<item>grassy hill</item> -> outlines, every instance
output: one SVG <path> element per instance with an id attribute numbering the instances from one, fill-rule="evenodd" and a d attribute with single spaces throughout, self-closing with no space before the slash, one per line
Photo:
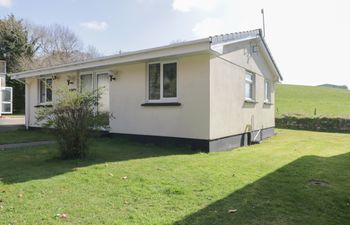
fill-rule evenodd
<path id="1" fill-rule="evenodd" d="M 345 90 L 332 88 L 318 87 L 308 86 L 292 85 L 278 84 L 276 87 L 276 116 L 280 116 L 285 114 L 289 114 L 301 116 L 311 117 L 315 116 L 314 113 L 316 108 L 316 116 L 339 117 L 350 117 L 350 90 Z"/>

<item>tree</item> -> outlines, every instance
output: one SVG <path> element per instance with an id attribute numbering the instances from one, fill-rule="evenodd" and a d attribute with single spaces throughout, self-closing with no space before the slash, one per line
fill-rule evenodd
<path id="1" fill-rule="evenodd" d="M 85 49 L 83 44 L 76 34 L 67 27 L 61 25 L 41 26 L 34 25 L 28 22 L 16 19 L 14 15 L 10 15 L 0 20 L 0 60 L 6 60 L 7 64 L 7 72 L 12 73 L 67 63 L 85 60 L 99 56 L 98 51 L 93 46 L 89 46 Z M 24 84 L 6 77 L 7 86 L 13 87 L 13 95 L 14 113 L 23 113 L 25 102 L 25 89 Z"/>
<path id="2" fill-rule="evenodd" d="M 32 58 L 36 50 L 36 39 L 29 39 L 28 31 L 24 25 L 22 20 L 17 20 L 14 15 L 10 15 L 0 20 L 0 59 L 7 61 L 7 72 L 10 73 L 18 72 L 22 70 L 21 63 L 22 60 L 28 60 Z M 16 80 L 11 80 L 8 76 L 6 79 L 7 86 L 13 87 L 13 105 L 15 113 L 23 113 L 24 109 L 24 85 Z"/>
<path id="3" fill-rule="evenodd" d="M 98 104 L 102 90 L 90 92 L 86 92 L 70 91 L 66 86 L 55 91 L 55 98 L 53 101 L 52 107 L 41 107 L 37 113 L 37 119 L 38 123 L 42 123 L 43 127 L 50 128 L 56 138 L 59 145 L 60 155 L 62 159 L 71 159 L 82 158 L 86 156 L 88 152 L 88 140 L 94 133 L 99 131 L 108 127 L 109 123 L 109 112 L 100 112 L 96 111 L 96 107 Z"/>
<path id="4" fill-rule="evenodd" d="M 37 46 L 38 50 L 35 55 L 33 59 L 29 61 L 23 61 L 23 63 L 27 69 L 33 69 L 52 66 L 74 62 L 79 61 L 83 61 L 88 59 L 97 57 L 100 55 L 94 46 L 89 46 L 84 48 L 83 42 L 79 39 L 75 33 L 67 27 L 62 25 L 56 24 L 48 26 L 43 26 L 35 25 L 27 23 L 28 30 L 30 31 L 30 35 L 33 39 L 37 40 Z"/>

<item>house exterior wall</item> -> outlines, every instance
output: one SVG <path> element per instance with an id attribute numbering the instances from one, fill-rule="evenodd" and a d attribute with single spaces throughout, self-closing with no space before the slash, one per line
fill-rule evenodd
<path id="1" fill-rule="evenodd" d="M 256 43 L 247 41 L 239 45 L 225 46 L 223 55 L 219 57 L 213 55 L 210 60 L 210 139 L 212 140 L 237 135 L 256 130 L 274 127 L 274 104 L 264 104 L 264 78 L 271 80 L 272 84 L 271 102 L 274 103 L 274 77 L 266 62 L 259 50 L 255 53 L 252 52 L 252 47 Z M 245 102 L 245 76 L 247 69 L 255 74 L 255 97 L 256 103 L 249 103 Z"/>
<path id="2" fill-rule="evenodd" d="M 32 78 L 27 78 L 26 81 L 25 91 L 26 93 L 26 115 L 25 122 L 26 126 L 33 127 L 40 127 L 40 125 L 36 120 L 36 112 L 37 112 L 39 108 L 37 107 L 40 105 L 39 98 L 39 77 L 34 77 Z M 58 76 L 53 81 L 52 85 L 53 91 L 57 89 L 62 86 L 67 85 L 67 79 L 73 80 L 73 84 L 72 84 L 68 87 L 71 89 L 77 89 L 79 84 L 78 81 L 78 73 L 76 72 L 71 72 L 69 73 L 65 73 Z M 53 99 L 57 96 L 53 95 Z"/>
<path id="3" fill-rule="evenodd" d="M 114 65 L 102 68 L 58 74 L 53 82 L 53 90 L 62 85 L 67 85 L 67 79 L 73 81 L 69 88 L 79 90 L 80 73 L 89 72 L 98 72 L 111 71 L 117 79 L 109 82 L 109 108 L 114 117 L 110 122 L 110 132 L 116 134 L 134 135 L 138 136 L 183 138 L 201 141 L 199 145 L 204 146 L 207 151 L 221 151 L 247 144 L 246 133 L 253 131 L 252 135 L 258 135 L 258 130 L 263 129 L 260 136 L 262 138 L 272 136 L 274 124 L 274 84 L 277 80 L 261 52 L 254 41 L 248 41 L 238 44 L 224 45 L 223 54 L 219 56 L 208 52 L 174 57 L 157 59 L 153 61 Z M 182 104 L 179 106 L 142 106 L 147 100 L 147 62 L 167 62 L 170 61 L 177 61 L 177 102 Z M 26 79 L 26 125 L 32 127 L 41 126 L 36 123 L 35 115 L 39 101 L 38 77 Z M 255 97 L 256 103 L 245 103 L 245 79 L 246 71 L 254 72 L 255 76 Z M 270 80 L 272 84 L 271 91 L 271 104 L 264 104 L 264 79 Z M 252 46 L 256 46 L 253 53 Z"/>
<path id="4" fill-rule="evenodd" d="M 116 74 L 116 80 L 110 82 L 109 91 L 109 103 L 110 111 L 115 118 L 110 121 L 110 133 L 142 135 L 148 135 L 209 140 L 209 53 L 165 59 L 177 62 L 177 89 L 179 106 L 140 106 L 147 101 L 147 62 L 110 66 L 98 71 L 111 71 Z M 26 79 L 27 85 L 27 110 L 26 114 L 28 126 L 33 127 L 39 127 L 36 121 L 35 116 L 37 110 L 36 106 L 39 105 L 39 96 L 38 77 Z M 54 89 L 61 85 L 67 85 L 66 79 L 74 80 L 74 84 L 69 87 L 79 89 L 79 72 L 68 73 L 58 74 L 52 84 Z"/>
<path id="5" fill-rule="evenodd" d="M 142 63 L 131 65 L 125 65 L 114 68 L 117 72 L 117 80 L 112 82 L 110 88 L 110 106 L 115 117 L 110 123 L 112 133 L 132 134 L 162 136 L 198 139 L 209 139 L 209 54 L 202 54 L 200 55 L 187 56 L 176 59 L 177 63 L 177 89 L 178 101 L 182 106 L 150 106 L 152 107 L 140 106 L 147 101 L 147 83 L 146 64 Z"/>

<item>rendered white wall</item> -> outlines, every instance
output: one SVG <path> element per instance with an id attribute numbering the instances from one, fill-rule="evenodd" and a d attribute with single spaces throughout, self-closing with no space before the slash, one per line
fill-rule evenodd
<path id="1" fill-rule="evenodd" d="M 115 117 L 110 123 L 112 133 L 134 134 L 164 136 L 200 139 L 209 139 L 209 54 L 198 54 L 200 55 L 185 56 L 174 58 L 167 58 L 166 61 L 171 60 L 177 60 L 177 78 L 178 100 L 182 105 L 180 106 L 169 106 L 145 107 L 140 105 L 146 102 L 147 95 L 146 91 L 147 87 L 146 63 L 127 64 L 103 68 L 102 71 L 111 71 L 115 73 L 117 77 L 115 81 L 110 82 L 110 92 L 109 101 L 110 111 Z M 38 109 L 34 107 L 39 104 L 38 93 L 38 82 L 37 78 L 26 79 L 28 86 L 28 109 L 29 126 L 40 126 L 36 123 L 35 114 Z M 67 77 L 76 77 L 75 84 L 78 89 L 78 72 L 60 74 L 53 82 L 54 89 L 61 85 L 66 85 L 66 81 Z"/>
<path id="2" fill-rule="evenodd" d="M 274 127 L 274 105 L 270 105 L 264 104 L 264 77 L 273 80 L 275 79 L 271 71 L 267 66 L 265 60 L 259 52 L 255 53 L 251 53 L 251 47 L 255 43 L 245 42 L 240 45 L 228 46 L 224 49 L 224 53 L 221 58 L 212 56 L 210 60 L 210 139 L 215 139 L 244 133 L 250 130 L 248 129 L 256 130 L 264 128 Z M 255 94 L 257 103 L 246 103 L 244 94 L 245 88 L 245 76 L 246 70 L 250 70 L 256 74 L 256 85 Z M 274 103 L 274 85 L 272 85 L 271 103 Z"/>
<path id="3" fill-rule="evenodd" d="M 118 133 L 148 135 L 164 136 L 188 138 L 201 139 L 209 139 L 209 54 L 204 54 L 177 58 L 177 75 L 178 101 L 183 105 L 179 106 L 170 106 L 144 107 L 140 105 L 146 101 L 146 81 L 147 77 L 146 72 L 146 64 L 142 63 L 131 65 L 118 66 L 114 70 L 118 71 L 117 80 L 111 83 L 110 92 L 110 107 L 116 119 L 112 120 L 110 124 L 112 133 Z"/>

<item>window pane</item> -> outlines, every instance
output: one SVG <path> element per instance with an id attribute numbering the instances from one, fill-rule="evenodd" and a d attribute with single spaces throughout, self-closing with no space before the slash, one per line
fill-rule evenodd
<path id="1" fill-rule="evenodd" d="M 245 87 L 245 97 L 249 99 L 252 99 L 252 84 L 248 82 L 246 82 Z"/>
<path id="2" fill-rule="evenodd" d="M 160 64 L 150 64 L 149 67 L 149 99 L 153 100 L 156 99 L 160 99 Z"/>
<path id="3" fill-rule="evenodd" d="M 249 73 L 247 73 L 246 76 L 246 81 L 251 81 L 252 83 L 253 79 L 253 75 Z"/>
<path id="4" fill-rule="evenodd" d="M 168 97 L 176 97 L 177 79 L 177 70 L 176 63 L 171 63 L 167 64 L 164 64 L 163 67 L 163 97 L 167 98 Z"/>
<path id="5" fill-rule="evenodd" d="M 51 102 L 52 100 L 52 79 L 46 79 L 46 102 Z"/>
<path id="6" fill-rule="evenodd" d="M 2 113 L 11 113 L 11 103 L 2 103 Z"/>
<path id="7" fill-rule="evenodd" d="M 44 103 L 45 101 L 45 93 L 46 95 L 45 90 L 45 80 L 40 80 L 39 85 L 40 85 L 39 90 L 40 94 L 39 92 L 40 96 L 40 103 Z"/>
<path id="8" fill-rule="evenodd" d="M 92 74 L 87 74 L 85 75 L 81 75 L 81 91 L 84 92 L 91 92 L 92 90 Z"/>
<path id="9" fill-rule="evenodd" d="M 251 73 L 247 71 L 246 73 L 245 80 L 245 98 L 248 99 L 253 99 L 254 97 L 255 80 L 254 74 Z"/>
<path id="10" fill-rule="evenodd" d="M 271 83 L 269 81 L 265 81 L 265 101 L 270 101 L 271 99 Z"/>
<path id="11" fill-rule="evenodd" d="M 11 89 L 7 88 L 6 88 L 2 90 L 2 101 L 5 102 L 11 102 Z"/>
<path id="12" fill-rule="evenodd" d="M 107 73 L 97 74 L 97 85 L 100 96 L 101 95 L 99 100 L 98 101 L 98 111 L 102 112 L 106 112 L 109 111 L 109 87 L 110 81 L 109 74 Z"/>

